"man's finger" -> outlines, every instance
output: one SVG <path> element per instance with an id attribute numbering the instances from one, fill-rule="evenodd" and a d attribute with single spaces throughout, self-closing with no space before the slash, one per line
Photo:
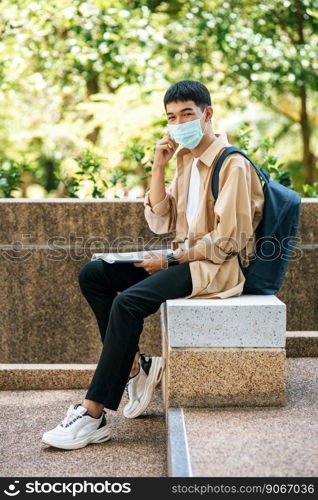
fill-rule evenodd
<path id="1" fill-rule="evenodd" d="M 172 142 L 175 147 L 178 147 L 179 145 L 171 136 L 169 132 L 168 131 L 167 135 Z"/>
<path id="2" fill-rule="evenodd" d="M 150 261 L 148 260 L 152 259 L 157 258 L 159 254 L 155 252 L 148 252 L 148 254 L 144 255 L 144 260 Z"/>
<path id="3" fill-rule="evenodd" d="M 149 263 L 149 259 L 150 259 L 153 257 L 145 255 L 147 256 L 144 256 L 144 260 L 141 262 L 136 262 L 133 264 L 137 267 L 143 267 L 147 264 Z"/>

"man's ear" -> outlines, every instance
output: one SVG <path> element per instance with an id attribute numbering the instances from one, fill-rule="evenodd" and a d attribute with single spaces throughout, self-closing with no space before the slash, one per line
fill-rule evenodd
<path id="1" fill-rule="evenodd" d="M 208 112 L 209 110 L 209 121 L 210 121 L 212 120 L 213 112 L 214 111 L 212 106 L 208 106 L 207 109 Z"/>

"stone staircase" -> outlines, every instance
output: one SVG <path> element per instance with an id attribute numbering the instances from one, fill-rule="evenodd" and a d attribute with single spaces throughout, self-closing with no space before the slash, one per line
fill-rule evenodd
<path id="1" fill-rule="evenodd" d="M 3 440 L 2 453 L 3 459 L 0 471 L 1 476 L 84 476 L 133 477 L 249 476 L 314 476 L 318 466 L 317 440 L 318 430 L 318 332 L 286 332 L 286 371 L 285 402 L 284 406 L 216 407 L 164 406 L 164 381 L 156 388 L 153 400 L 143 415 L 134 420 L 124 419 L 122 410 L 127 401 L 125 393 L 117 412 L 107 410 L 107 417 L 112 429 L 112 439 L 101 445 L 90 445 L 82 450 L 74 450 L 70 453 L 45 446 L 41 441 L 41 433 L 57 424 L 58 418 L 63 417 L 69 404 L 81 401 L 97 364 L 0 364 L 0 404 L 2 417 L 0 427 Z"/>
<path id="2" fill-rule="evenodd" d="M 316 477 L 318 468 L 318 445 L 317 441 L 318 431 L 318 358 L 312 357 L 287 358 L 286 369 L 286 404 L 282 407 L 195 408 L 188 407 L 180 409 L 170 408 L 168 416 L 168 438 L 173 445 L 169 448 L 168 465 L 168 476 L 219 477 Z M 182 447 L 188 453 L 180 452 L 180 443 L 185 443 Z M 183 413 L 176 416 L 175 411 Z"/>
<path id="3" fill-rule="evenodd" d="M 195 343 L 182 345 L 187 339 L 178 336 L 186 323 L 196 319 L 194 314 L 170 316 L 179 328 L 164 336 L 165 306 L 146 319 L 140 341 L 141 351 L 151 355 L 167 355 L 167 371 L 144 415 L 131 421 L 122 417 L 121 408 L 127 403 L 125 394 L 117 412 L 108 411 L 114 438 L 101 445 L 91 445 L 71 453 L 41 445 L 41 434 L 63 417 L 69 404 L 81 400 L 95 369 L 101 346 L 95 317 L 79 290 L 77 277 L 81 265 L 90 260 L 92 253 L 111 250 L 109 245 L 124 233 L 132 241 L 122 251 L 138 250 L 138 241 L 152 241 L 153 237 L 144 219 L 142 201 L 124 200 L 119 201 L 62 199 L 36 200 L 0 199 L 2 221 L 0 232 L 1 325 L 0 378 L 1 434 L 3 441 L 1 475 L 76 476 L 253 476 L 311 476 L 318 470 L 317 443 L 317 368 L 318 338 L 317 223 L 318 199 L 302 199 L 300 241 L 297 250 L 299 258 L 290 263 L 276 302 L 278 309 L 286 304 L 285 329 L 275 311 L 269 324 L 265 316 L 257 326 L 260 337 L 251 329 L 237 338 L 250 339 L 250 344 L 224 345 L 206 343 L 211 339 L 193 323 L 190 337 Z M 156 246 L 168 245 L 172 235 L 156 236 Z M 57 236 L 61 245 L 55 250 L 47 241 Z M 218 374 L 218 386 L 211 387 L 212 372 Z M 205 327 L 214 319 L 205 311 Z M 233 328 L 222 339 L 233 340 Z M 96 234 L 105 246 L 94 245 Z M 18 240 L 26 248 L 15 248 Z M 180 344 L 169 344 L 169 338 Z"/>
<path id="4" fill-rule="evenodd" d="M 242 295 L 223 300 L 185 299 L 167 300 L 161 307 L 162 347 L 167 361 L 162 386 L 165 405 L 165 415 L 168 437 L 168 472 L 170 477 L 277 476 L 313 476 L 318 467 L 318 427 L 317 372 L 318 332 L 292 332 L 286 335 L 286 306 L 275 296 L 262 296 Z"/>
<path id="5" fill-rule="evenodd" d="M 318 357 L 318 331 L 286 331 L 286 352 L 288 357 Z"/>
<path id="6" fill-rule="evenodd" d="M 124 251 L 134 250 L 144 247 L 145 241 L 149 248 L 167 247 L 175 234 L 155 235 L 150 231 L 144 218 L 142 200 L 93 200 L 61 199 L 31 200 L 23 199 L 0 199 L 1 226 L 0 231 L 0 293 L 1 313 L 0 336 L 1 342 L 0 363 L 10 363 L 91 364 L 97 361 L 100 350 L 100 337 L 94 315 L 79 289 L 78 274 L 82 265 L 91 259 L 92 253 L 111 250 L 111 245 L 125 235 Z M 296 259 L 290 262 L 282 287 L 277 296 L 287 307 L 286 332 L 317 331 L 318 291 L 317 269 L 318 253 L 317 231 L 318 209 L 318 198 L 303 198 L 301 205 L 300 239 L 296 249 Z M 146 318 L 140 344 L 141 349 L 148 354 L 160 355 L 161 351 L 160 312 Z M 311 341 L 307 337 L 304 341 L 307 350 Z M 295 339 L 297 346 L 301 342 Z M 287 352 L 289 340 L 287 336 Z"/>
<path id="7" fill-rule="evenodd" d="M 96 367 L 94 363 L 89 364 L 79 363 L 18 363 L 0 363 L 0 391 L 31 390 L 38 390 L 55 389 L 59 390 L 68 389 L 83 389 L 87 388 Z M 286 357 L 318 357 L 318 331 L 286 331 Z"/>
<path id="8" fill-rule="evenodd" d="M 91 444 L 82 449 L 72 450 L 64 450 L 48 446 L 41 442 L 42 433 L 52 428 L 64 417 L 70 404 L 82 401 L 84 393 L 83 389 L 31 389 L 0 391 L 0 412 L 1 448 L 0 477 L 31 476 L 36 477 L 167 477 L 166 448 L 166 433 L 163 408 L 160 388 L 156 389 L 153 399 L 143 415 L 136 419 L 126 419 L 121 413 L 127 401 L 125 394 L 116 413 L 108 409 L 106 417 L 111 430 L 112 436 L 110 440 L 101 444 Z M 67 380 L 67 374 L 63 368 L 64 383 Z M 57 374 L 58 368 L 54 373 L 50 370 L 51 375 Z M 39 372 L 33 375 L 38 376 Z"/>

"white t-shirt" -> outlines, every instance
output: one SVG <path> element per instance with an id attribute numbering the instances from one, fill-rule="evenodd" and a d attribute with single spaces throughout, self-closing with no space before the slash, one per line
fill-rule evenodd
<path id="1" fill-rule="evenodd" d="M 188 194 L 186 211 L 186 215 L 189 228 L 193 218 L 196 214 L 198 206 L 199 199 L 200 177 L 199 171 L 197 167 L 198 157 L 194 157 L 191 169 Z M 184 242 L 180 244 L 180 248 L 184 249 L 188 249 L 188 238 Z"/>

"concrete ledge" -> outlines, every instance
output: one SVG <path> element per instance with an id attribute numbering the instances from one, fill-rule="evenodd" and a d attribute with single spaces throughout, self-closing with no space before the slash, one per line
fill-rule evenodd
<path id="1" fill-rule="evenodd" d="M 181 408 L 169 408 L 167 414 L 167 445 L 168 477 L 191 477 L 192 475 L 191 465 L 188 447 L 186 431 L 184 422 L 183 409 Z"/>
<path id="2" fill-rule="evenodd" d="M 200 299 L 179 299 L 167 300 L 163 306 L 163 314 L 168 341 L 170 347 L 281 347 L 285 347 L 286 317 L 286 305 L 274 295 L 242 295 L 237 297 L 233 297 L 222 300 Z"/>
<path id="3" fill-rule="evenodd" d="M 0 390 L 21 390 L 44 389 L 84 389 L 88 387 L 94 372 L 96 368 L 96 364 L 0 364 Z"/>
<path id="4" fill-rule="evenodd" d="M 291 331 L 302 330 L 313 330 L 317 329 L 318 319 L 318 284 L 317 275 L 318 247 L 318 243 L 309 243 L 303 242 L 297 249 L 298 258 L 290 262 L 281 289 L 277 292 L 277 297 L 287 304 L 287 330 Z"/>
<path id="5" fill-rule="evenodd" d="M 58 260 L 48 257 L 55 252 L 49 249 L 35 248 L 20 251 L 31 255 L 24 260 L 14 262 L 5 258 L 6 250 L 0 248 L 0 295 L 1 311 L 0 334 L 1 342 L 0 363 L 81 364 L 97 363 L 102 349 L 102 344 L 97 322 L 92 310 L 79 288 L 78 278 L 81 262 L 67 249 Z M 143 331 L 140 340 L 140 348 L 151 355 L 161 356 L 159 313 L 156 313 L 145 318 Z"/>
<path id="6" fill-rule="evenodd" d="M 318 357 L 318 331 L 286 331 L 286 347 L 287 357 Z"/>

